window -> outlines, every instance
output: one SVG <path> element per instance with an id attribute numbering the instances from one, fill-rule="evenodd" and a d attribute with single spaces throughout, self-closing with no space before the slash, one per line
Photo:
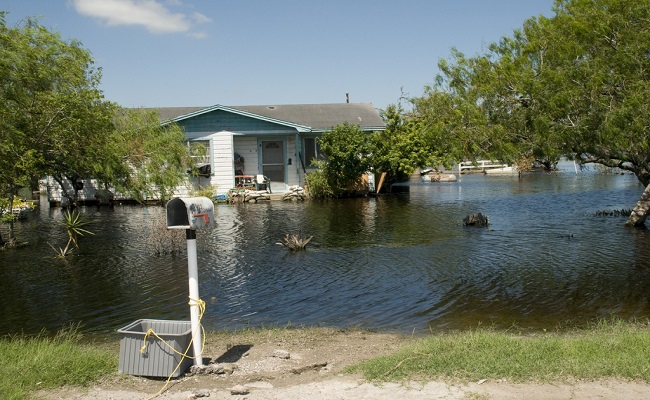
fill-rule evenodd
<path id="1" fill-rule="evenodd" d="M 210 163 L 210 140 L 192 140 L 187 142 L 188 148 L 190 150 L 192 159 L 194 160 L 194 164 L 201 164 Z"/>
<path id="2" fill-rule="evenodd" d="M 319 143 L 318 138 L 304 138 L 304 148 L 305 158 L 304 156 L 305 167 L 312 167 L 313 160 L 319 161 L 324 160 L 324 156 L 322 155 Z"/>
<path id="3" fill-rule="evenodd" d="M 192 140 L 187 142 L 188 147 L 188 151 L 190 151 L 191 159 L 192 157 L 194 167 L 198 170 L 199 175 L 206 176 L 211 175 L 211 161 L 210 140 Z"/>

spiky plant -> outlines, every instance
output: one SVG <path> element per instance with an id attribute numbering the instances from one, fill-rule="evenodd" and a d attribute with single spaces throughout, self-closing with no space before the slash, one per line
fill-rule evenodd
<path id="1" fill-rule="evenodd" d="M 312 240 L 313 236 L 306 238 L 302 237 L 301 231 L 297 231 L 299 233 L 291 235 L 287 233 L 284 238 L 282 242 L 275 243 L 276 244 L 287 248 L 292 251 L 305 251 L 307 244 Z"/>
<path id="2" fill-rule="evenodd" d="M 95 234 L 82 227 L 89 223 L 84 216 L 83 216 L 76 210 L 64 212 L 64 221 L 62 223 L 66 230 L 68 235 L 68 240 L 64 248 L 56 248 L 50 244 L 50 246 L 55 250 L 57 258 L 64 258 L 70 254 L 74 248 L 78 248 L 78 237 L 83 236 L 87 234 L 91 235 Z"/>

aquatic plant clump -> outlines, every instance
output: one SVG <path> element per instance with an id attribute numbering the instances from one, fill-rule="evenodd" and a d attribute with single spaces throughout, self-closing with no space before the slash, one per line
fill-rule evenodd
<path id="1" fill-rule="evenodd" d="M 299 230 L 298 234 L 291 235 L 287 233 L 284 238 L 282 242 L 275 243 L 276 244 L 287 248 L 292 251 L 302 251 L 306 250 L 306 247 L 313 237 L 311 236 L 307 238 L 303 237 Z"/>
<path id="2" fill-rule="evenodd" d="M 618 209 L 610 210 L 604 209 L 606 210 L 598 210 L 595 212 L 595 216 L 623 216 L 628 217 L 631 215 L 632 211 L 631 209 Z"/>

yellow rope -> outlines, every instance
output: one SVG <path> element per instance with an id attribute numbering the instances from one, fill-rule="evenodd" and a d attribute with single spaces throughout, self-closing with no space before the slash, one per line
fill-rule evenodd
<path id="1" fill-rule="evenodd" d="M 201 356 L 205 347 L 205 330 L 201 323 L 202 318 L 205 312 L 206 306 L 204 301 L 200 299 L 194 299 L 191 296 L 189 304 L 192 307 L 198 307 L 199 309 L 198 323 L 202 332 L 202 342 L 201 351 L 198 355 L 192 356 L 187 355 L 192 347 L 194 337 L 193 333 L 187 348 L 184 353 L 181 353 L 174 348 L 151 329 L 146 332 L 144 338 L 144 343 L 141 349 L 141 353 L 146 353 L 147 341 L 151 335 L 152 336 L 158 339 L 175 353 L 182 357 L 172 372 L 167 379 L 163 387 L 155 394 L 147 399 L 150 400 L 156 398 L 164 392 L 169 384 L 171 379 L 183 362 L 184 358 L 195 359 Z"/>
<path id="2" fill-rule="evenodd" d="M 153 330 L 153 329 L 150 328 L 146 333 L 144 337 L 144 343 L 140 350 L 140 352 L 144 354 L 146 351 L 147 345 L 147 341 L 150 335 L 155 334 Z"/>

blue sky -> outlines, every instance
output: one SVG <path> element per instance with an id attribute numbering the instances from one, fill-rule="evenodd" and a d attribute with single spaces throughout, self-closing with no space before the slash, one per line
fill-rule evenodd
<path id="1" fill-rule="evenodd" d="M 479 53 L 502 36 L 508 36 L 528 18 L 542 14 L 552 16 L 553 0 L 275 0 L 4 0 L 0 6 L 0 10 L 7 11 L 7 24 L 13 26 L 26 17 L 40 17 L 41 24 L 60 33 L 64 39 L 77 38 L 93 55 L 96 65 L 103 69 L 102 89 L 106 98 L 127 107 L 208 106 L 218 104 L 229 106 L 246 105 L 331 103 L 345 102 L 345 94 L 349 92 L 350 102 L 371 102 L 380 109 L 398 101 L 402 90 L 409 96 L 421 95 L 425 85 L 433 83 L 439 59 L 448 57 L 453 46 L 469 56 Z"/>

